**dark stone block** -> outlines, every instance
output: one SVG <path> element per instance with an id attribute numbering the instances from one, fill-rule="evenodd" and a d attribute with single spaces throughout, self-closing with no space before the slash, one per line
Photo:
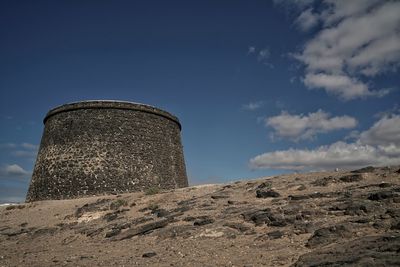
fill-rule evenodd
<path id="1" fill-rule="evenodd" d="M 277 192 L 273 190 L 266 190 L 260 189 L 256 191 L 256 197 L 259 198 L 271 198 L 269 197 L 273 198 L 280 197 L 280 194 Z"/>
<path id="2" fill-rule="evenodd" d="M 144 258 L 148 258 L 153 257 L 157 255 L 155 252 L 147 252 L 143 254 L 142 257 Z"/>
<path id="3" fill-rule="evenodd" d="M 361 174 L 352 174 L 354 175 L 350 175 L 344 176 L 339 178 L 340 181 L 345 182 L 355 182 L 363 180 L 363 178 Z"/>

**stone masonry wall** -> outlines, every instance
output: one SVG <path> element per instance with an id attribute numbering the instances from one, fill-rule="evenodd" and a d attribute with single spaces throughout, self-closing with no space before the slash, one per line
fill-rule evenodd
<path id="1" fill-rule="evenodd" d="M 168 189 L 184 187 L 188 185 L 180 136 L 181 127 L 177 118 L 166 112 L 150 106 L 126 102 L 90 101 L 68 104 L 54 109 L 49 112 L 44 120 L 45 126 L 36 162 L 26 200 L 31 201 L 50 199 L 64 199 L 109 193 L 120 193 L 144 190 L 154 187 Z"/>

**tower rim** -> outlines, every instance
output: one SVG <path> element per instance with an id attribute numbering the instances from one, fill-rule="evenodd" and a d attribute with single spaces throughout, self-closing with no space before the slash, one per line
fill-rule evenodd
<path id="1" fill-rule="evenodd" d="M 48 119 L 53 116 L 60 113 L 65 112 L 82 109 L 110 109 L 133 110 L 153 114 L 161 116 L 170 120 L 176 123 L 181 131 L 182 128 L 179 119 L 174 115 L 164 110 L 158 108 L 151 105 L 128 101 L 114 100 L 86 100 L 82 101 L 78 101 L 72 102 L 55 107 L 48 111 L 43 121 L 44 125 Z"/>

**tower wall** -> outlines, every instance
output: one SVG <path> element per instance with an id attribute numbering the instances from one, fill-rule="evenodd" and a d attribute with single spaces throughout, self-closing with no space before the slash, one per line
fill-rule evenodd
<path id="1" fill-rule="evenodd" d="M 49 111 L 44 120 L 44 131 L 26 200 L 31 201 L 50 199 L 67 199 L 93 195 L 139 191 L 154 187 L 169 189 L 184 187 L 188 185 L 180 134 L 181 126 L 177 118 L 169 113 L 151 106 L 127 102 L 105 101 L 88 101 L 63 105 Z"/>

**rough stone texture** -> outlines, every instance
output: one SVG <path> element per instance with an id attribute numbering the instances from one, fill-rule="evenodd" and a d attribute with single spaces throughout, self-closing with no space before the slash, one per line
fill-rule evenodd
<path id="1" fill-rule="evenodd" d="M 353 174 L 349 172 L 320 172 L 289 174 L 252 180 L 237 181 L 227 184 L 202 185 L 148 194 L 141 192 L 53 201 L 41 201 L 16 205 L 0 206 L 0 266 L 34 267 L 63 266 L 67 267 L 84 266 L 173 266 L 177 267 L 278 266 L 374 266 L 400 266 L 400 200 L 400 181 L 399 166 L 389 167 L 377 167 L 363 179 L 354 183 L 340 182 L 340 177 Z M 281 194 L 279 198 L 256 198 L 256 190 L 272 188 Z M 331 176 L 329 186 L 314 185 L 314 181 Z M 152 257 L 142 257 L 149 252 L 157 253 Z M 306 188 L 302 191 L 297 191 L 301 184 Z M 383 180 L 386 186 L 381 187 Z"/>
<path id="2" fill-rule="evenodd" d="M 154 187 L 165 189 L 180 188 L 188 185 L 180 136 L 181 126 L 177 118 L 169 113 L 147 105 L 138 104 L 127 102 L 103 101 L 88 101 L 63 105 L 49 111 L 44 120 L 45 127 L 41 142 L 39 151 L 27 197 L 27 202 L 49 199 L 66 199 L 108 193 L 117 193 L 139 191 Z"/>

